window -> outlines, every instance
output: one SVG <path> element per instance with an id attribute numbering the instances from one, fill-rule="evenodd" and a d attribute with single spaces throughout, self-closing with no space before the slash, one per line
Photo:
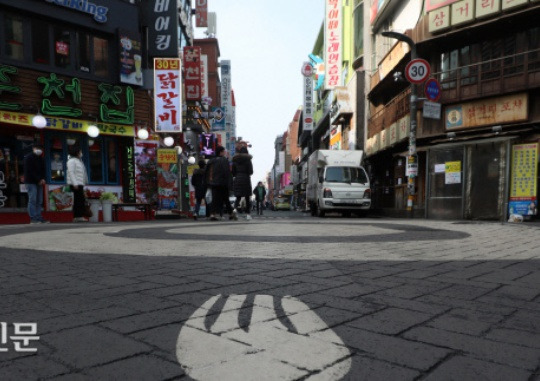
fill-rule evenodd
<path id="1" fill-rule="evenodd" d="M 368 183 L 367 175 L 366 175 L 365 171 L 360 168 L 350 167 L 329 167 L 326 169 L 325 180 L 327 182 L 350 183 L 359 183 L 364 184 Z"/>
<path id="2" fill-rule="evenodd" d="M 47 23 L 43 21 L 39 20 L 32 20 L 32 33 L 31 31 L 32 39 L 32 59 L 34 63 L 46 65 L 50 65 L 49 46 L 49 27 Z"/>
<path id="3" fill-rule="evenodd" d="M 482 70 L 482 80 L 494 79 L 500 77 L 500 71 L 502 51 L 502 40 L 490 40 L 488 41 L 483 41 L 481 44 L 481 50 Z"/>
<path id="4" fill-rule="evenodd" d="M 23 26 L 23 22 L 22 18 L 15 16 L 5 15 L 5 27 L 4 31 L 5 35 L 6 57 L 17 60 L 24 60 L 24 45 Z"/>
<path id="5" fill-rule="evenodd" d="M 103 152 L 102 139 L 100 138 L 88 139 L 89 165 L 89 173 L 88 175 L 90 183 L 104 183 L 103 168 Z"/>
<path id="6" fill-rule="evenodd" d="M 363 55 L 363 36 L 364 26 L 363 22 L 364 12 L 364 5 L 362 1 L 355 0 L 354 19 L 354 58 L 357 58 Z"/>
<path id="7" fill-rule="evenodd" d="M 528 70 L 540 70 L 540 26 L 527 30 L 528 49 L 530 52 L 528 58 L 529 62 L 529 66 Z"/>
<path id="8" fill-rule="evenodd" d="M 52 137 L 50 141 L 49 150 L 50 174 L 51 183 L 63 183 L 66 181 L 65 174 L 65 160 L 63 139 L 59 137 Z"/>
<path id="9" fill-rule="evenodd" d="M 118 155 L 118 145 L 114 138 L 106 137 L 90 138 L 81 134 L 63 134 L 53 133 L 46 136 L 46 154 L 48 177 L 51 184 L 65 184 L 67 180 L 66 175 L 69 148 L 73 146 L 81 147 L 83 154 L 82 161 L 86 165 L 88 178 L 90 184 L 105 184 L 116 185 L 120 182 Z"/>
<path id="10" fill-rule="evenodd" d="M 78 70 L 85 72 L 90 72 L 91 64 L 91 55 L 90 40 L 90 36 L 84 33 L 77 33 L 77 45 L 78 49 L 77 53 L 78 61 Z"/>
<path id="11" fill-rule="evenodd" d="M 93 37 L 93 52 L 95 69 L 94 74 L 100 77 L 109 77 L 109 60 L 108 47 L 109 45 L 107 40 L 97 37 Z"/>
<path id="12" fill-rule="evenodd" d="M 69 68 L 71 65 L 70 54 L 71 56 L 71 43 L 70 39 L 71 34 L 68 30 L 58 27 L 53 27 L 54 39 L 54 58 L 55 66 L 61 68 Z"/>

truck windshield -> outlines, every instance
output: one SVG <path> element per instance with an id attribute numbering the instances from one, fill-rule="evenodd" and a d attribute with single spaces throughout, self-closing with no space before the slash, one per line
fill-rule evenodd
<path id="1" fill-rule="evenodd" d="M 328 182 L 351 183 L 359 183 L 364 184 L 368 183 L 368 180 L 364 170 L 362 168 L 352 167 L 326 167 L 325 181 Z"/>

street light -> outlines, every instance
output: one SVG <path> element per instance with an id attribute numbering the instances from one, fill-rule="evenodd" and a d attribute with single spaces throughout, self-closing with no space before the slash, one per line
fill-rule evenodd
<path id="1" fill-rule="evenodd" d="M 418 99 L 416 94 L 417 90 L 417 85 L 411 81 L 410 88 L 410 124 L 409 147 L 409 163 L 413 163 L 418 166 L 416 141 L 417 121 L 417 103 Z M 393 38 L 408 44 L 411 50 L 411 61 L 417 58 L 416 43 L 408 36 L 401 33 L 390 31 L 386 31 L 381 33 L 385 37 Z M 408 184 L 408 193 L 407 210 L 411 211 L 411 216 L 413 212 L 413 201 L 415 193 L 416 173 L 409 173 Z"/>

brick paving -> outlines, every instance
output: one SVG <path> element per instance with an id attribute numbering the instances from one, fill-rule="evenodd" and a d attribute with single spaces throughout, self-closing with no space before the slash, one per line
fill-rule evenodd
<path id="1" fill-rule="evenodd" d="M 277 213 L 248 222 L 175 221 L 86 225 L 0 226 L 0 305 L 2 322 L 37 322 L 39 339 L 37 353 L 15 353 L 11 341 L 0 345 L 9 351 L 0 353 L 0 380 L 90 380 L 103 379 L 160 380 L 190 379 L 211 380 L 267 379 L 352 380 L 540 380 L 540 230 L 538 226 L 491 223 L 462 223 L 416 220 L 313 218 L 296 214 Z"/>

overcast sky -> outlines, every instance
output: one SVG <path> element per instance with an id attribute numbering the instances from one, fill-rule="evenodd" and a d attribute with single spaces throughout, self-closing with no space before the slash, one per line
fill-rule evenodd
<path id="1" fill-rule="evenodd" d="M 253 146 L 249 151 L 253 156 L 254 174 L 251 179 L 254 186 L 259 181 L 264 180 L 267 172 L 271 170 L 274 159 L 274 139 L 285 132 L 297 109 L 302 103 L 302 79 L 300 71 L 302 62 L 307 61 L 315 42 L 324 17 L 324 0 L 208 0 L 208 11 L 217 13 L 217 36 L 222 60 L 231 60 L 231 84 L 235 93 L 236 109 L 237 135 L 251 142 Z M 203 39 L 206 28 L 196 28 L 195 36 Z"/>

